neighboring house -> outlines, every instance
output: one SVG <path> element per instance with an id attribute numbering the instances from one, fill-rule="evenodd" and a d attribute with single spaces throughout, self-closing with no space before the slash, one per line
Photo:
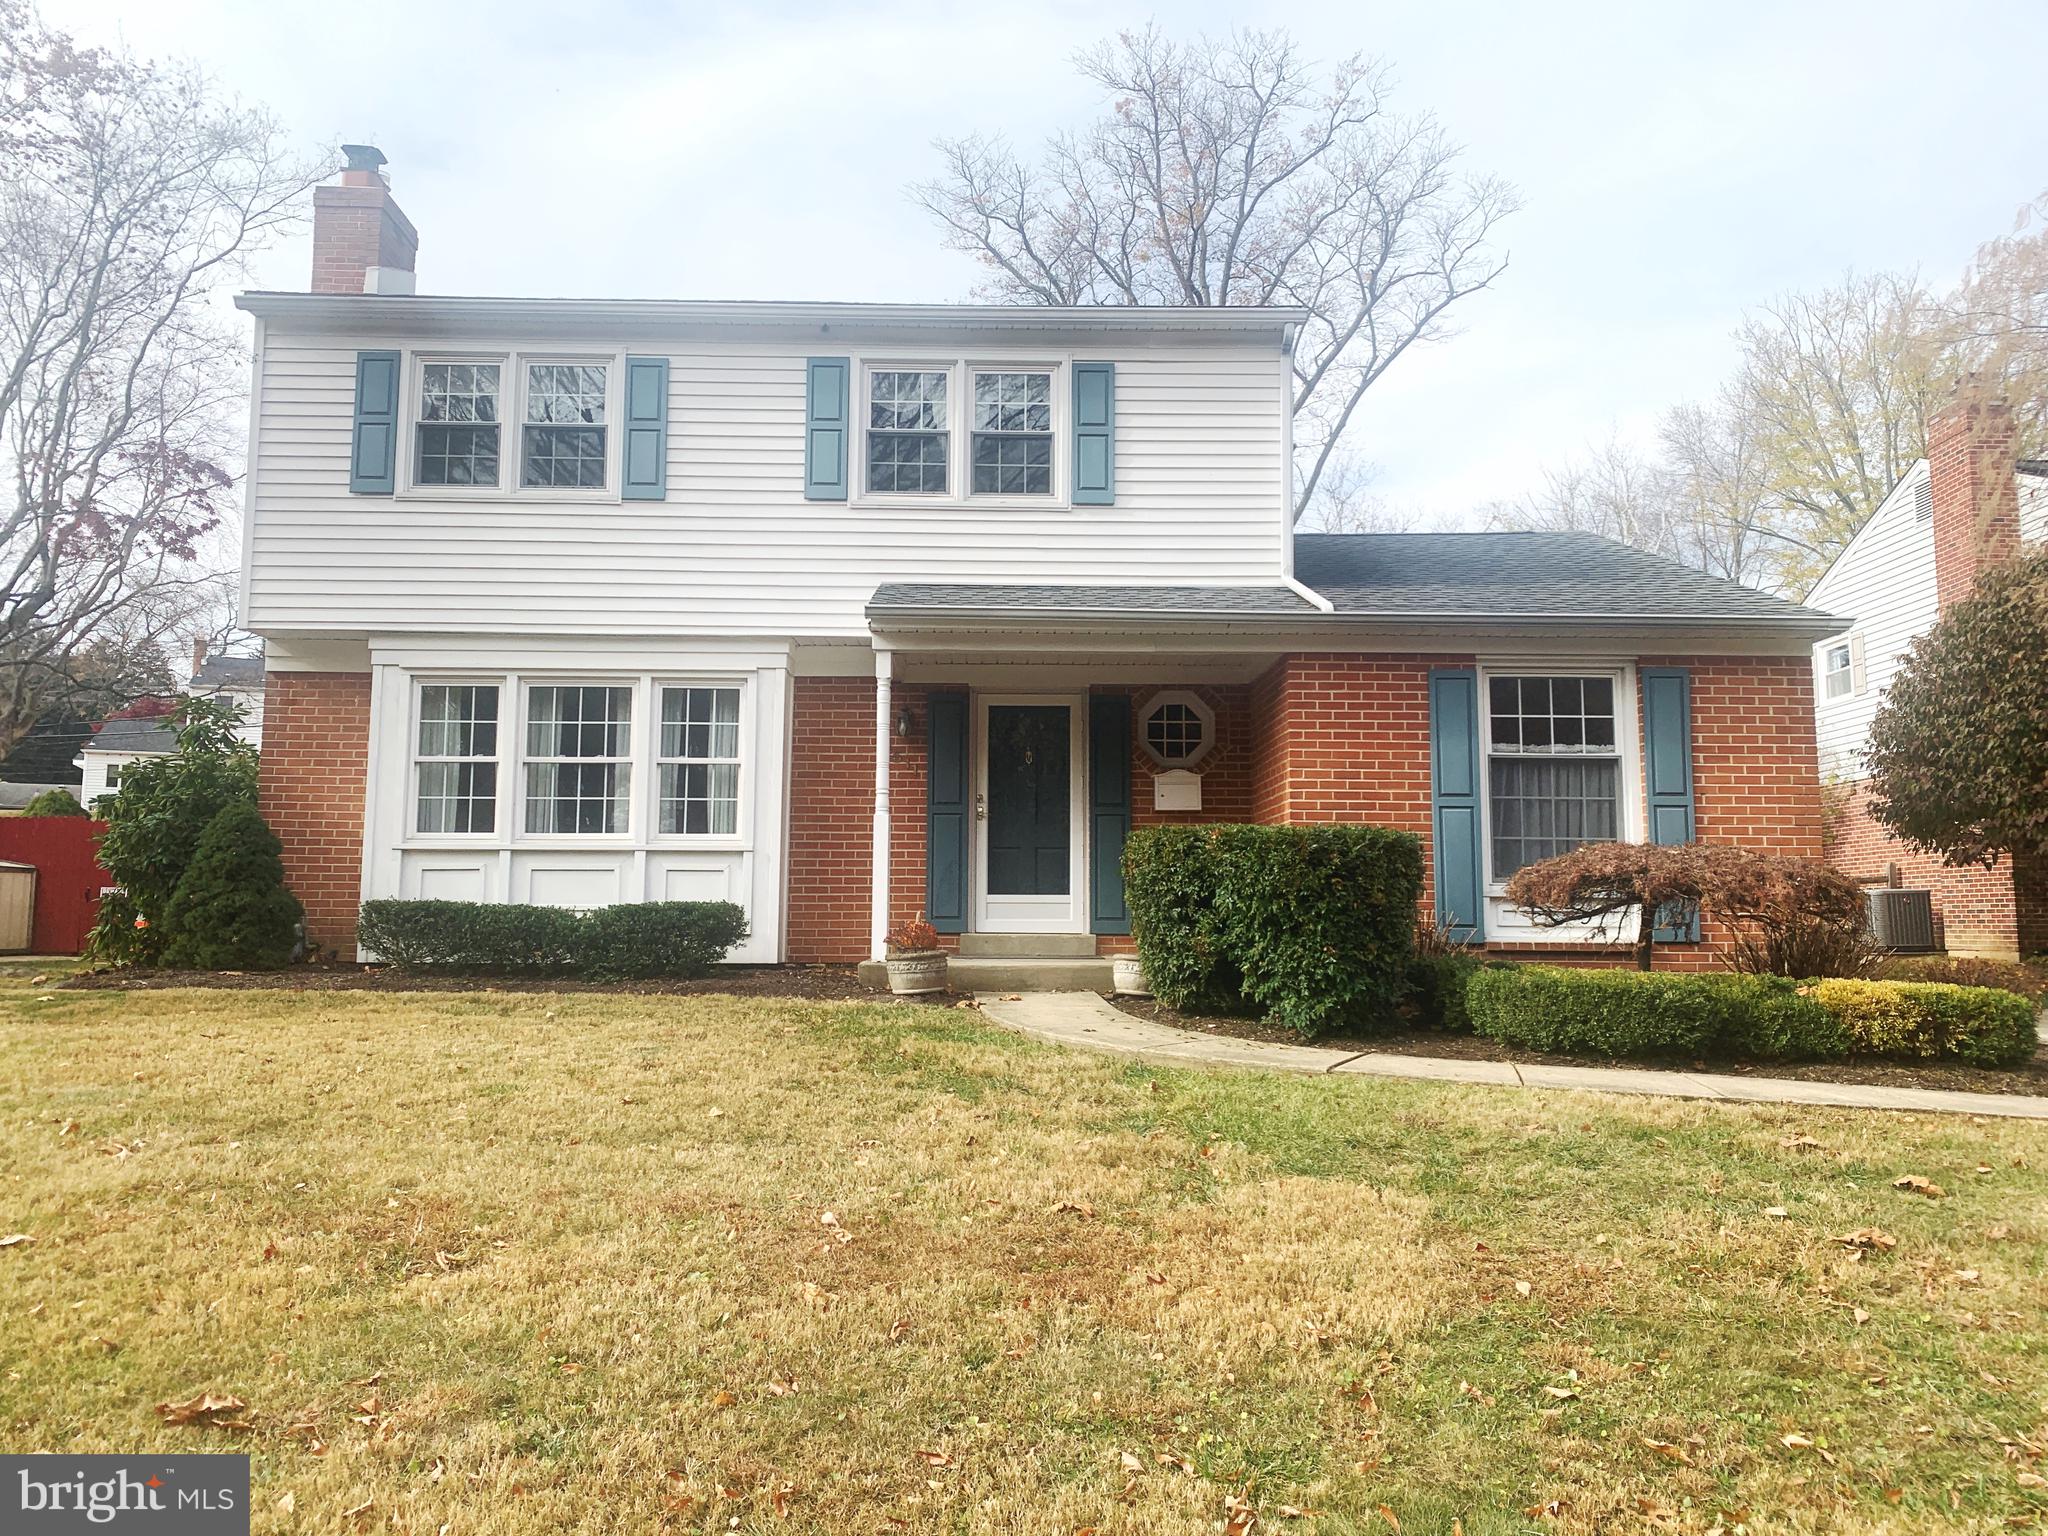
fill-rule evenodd
<path id="1" fill-rule="evenodd" d="M 90 808 L 95 800 L 118 789 L 124 768 L 138 758 L 169 754 L 176 746 L 174 733 L 163 717 L 107 719 L 96 727 L 75 762 L 83 777 L 77 792 L 82 803 Z M 264 660 L 262 656 L 209 655 L 204 640 L 194 642 L 194 668 L 181 690 L 188 697 L 228 698 L 242 707 L 243 717 L 236 735 L 261 749 L 264 700 Z"/>
<path id="2" fill-rule="evenodd" d="M 25 782 L 0 781 L 0 816 L 18 815 L 41 794 L 60 789 L 75 796 L 79 793 L 77 785 Z"/>
<path id="3" fill-rule="evenodd" d="M 1535 930 L 1499 894 L 1513 868 L 1589 838 L 1708 839 L 1818 856 L 1822 822 L 1811 705 L 1810 648 L 1837 620 L 1596 537 L 1543 533 L 1295 537 L 1291 512 L 1289 352 L 1303 315 L 1290 309 L 1075 309 L 441 298 L 410 294 L 415 238 L 369 150 L 355 149 L 342 183 L 316 193 L 313 293 L 245 293 L 257 355 L 242 609 L 269 661 L 262 797 L 315 940 L 348 949 L 360 899 L 399 896 L 588 906 L 665 898 L 730 898 L 752 926 L 736 960 L 859 961 L 879 954 L 887 925 L 922 913 L 966 952 L 1072 956 L 1074 980 L 1130 942 L 1118 858 L 1131 828 L 1167 821 L 1370 821 L 1415 831 L 1429 849 L 1429 902 L 1458 935 L 1512 952 L 1579 956 L 1596 934 Z M 1711 964 L 1713 928 L 1669 959 Z"/>
<path id="4" fill-rule="evenodd" d="M 1854 617 L 1853 627 L 1815 646 L 1816 717 L 1823 776 L 1829 787 L 1829 859 L 1860 879 L 1930 889 L 1939 935 L 1952 952 L 2006 957 L 2048 950 L 2048 881 L 2006 859 L 1995 868 L 1949 867 L 1896 841 L 1867 813 L 1864 754 L 1876 710 L 1916 638 L 1932 627 L 1943 607 L 1968 594 L 1981 570 L 2048 536 L 2048 463 L 2015 459 L 2011 418 L 2001 405 L 1950 407 L 1929 423 L 1929 456 L 1914 465 L 1826 572 L 1810 596 L 1815 607 Z"/>

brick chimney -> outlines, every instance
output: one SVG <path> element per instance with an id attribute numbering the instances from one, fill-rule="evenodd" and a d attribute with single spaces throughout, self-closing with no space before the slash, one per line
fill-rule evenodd
<path id="1" fill-rule="evenodd" d="M 313 258 L 311 292 L 409 294 L 413 293 L 418 233 L 393 199 L 382 168 L 387 162 L 380 150 L 369 145 L 343 145 L 346 164 L 339 183 L 314 188 Z"/>
<path id="2" fill-rule="evenodd" d="M 1981 573 L 2019 554 L 2018 496 L 2014 476 L 2016 433 L 2007 402 L 1986 399 L 1966 382 L 1954 401 L 1929 420 L 1928 451 L 1937 596 L 1942 609 L 1971 595 Z"/>

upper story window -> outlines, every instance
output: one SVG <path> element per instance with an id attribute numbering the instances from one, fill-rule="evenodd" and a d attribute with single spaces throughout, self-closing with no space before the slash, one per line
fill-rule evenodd
<path id="1" fill-rule="evenodd" d="M 1824 654 L 1823 675 L 1823 692 L 1826 699 L 1835 699 L 1849 696 L 1853 690 L 1853 659 L 1851 645 L 1847 641 L 1827 646 Z"/>
<path id="2" fill-rule="evenodd" d="M 974 375 L 972 442 L 972 492 L 979 494 L 1050 495 L 1053 485 L 1052 374 L 1044 371 L 977 371 Z"/>
<path id="3" fill-rule="evenodd" d="M 869 376 L 866 488 L 882 494 L 944 494 L 949 488 L 949 447 L 948 374 L 939 370 L 875 370 Z"/>
<path id="4" fill-rule="evenodd" d="M 1502 882 L 1519 869 L 1590 842 L 1615 840 L 1620 836 L 1622 776 L 1615 705 L 1615 680 L 1608 676 L 1495 676 L 1488 679 L 1488 785 L 1492 879 Z"/>
<path id="5" fill-rule="evenodd" d="M 606 481 L 606 403 L 608 368 L 602 363 L 538 363 L 527 365 L 526 374 L 521 484 L 526 487 L 602 489 Z"/>
<path id="6" fill-rule="evenodd" d="M 500 436 L 500 366 L 494 363 L 435 362 L 421 368 L 416 445 L 415 483 L 422 486 L 496 486 L 499 480 Z"/>
<path id="7" fill-rule="evenodd" d="M 502 354 L 495 356 L 417 356 L 409 388 L 412 441 L 402 461 L 410 467 L 406 489 L 427 493 L 573 494 L 584 500 L 614 488 L 610 428 L 618 370 L 614 359 Z"/>

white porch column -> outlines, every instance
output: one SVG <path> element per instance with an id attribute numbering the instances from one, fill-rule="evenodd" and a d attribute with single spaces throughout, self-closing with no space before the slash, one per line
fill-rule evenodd
<path id="1" fill-rule="evenodd" d="M 889 927 L 891 810 L 890 805 L 890 785 L 892 726 L 892 653 L 884 649 L 875 653 L 876 685 L 876 732 L 871 911 L 871 958 L 878 961 L 886 959 L 886 935 Z"/>

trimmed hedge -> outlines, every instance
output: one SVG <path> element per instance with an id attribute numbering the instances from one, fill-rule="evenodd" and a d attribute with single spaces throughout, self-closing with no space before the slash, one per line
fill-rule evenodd
<path id="1" fill-rule="evenodd" d="M 748 933 L 743 909 L 728 902 L 668 902 L 615 905 L 586 912 L 556 907 L 432 900 L 371 900 L 361 906 L 358 941 L 385 962 L 403 968 L 519 974 L 573 974 L 602 979 L 666 977 L 702 977 Z"/>
<path id="2" fill-rule="evenodd" d="M 2029 1061 L 2037 1046 L 2035 1004 L 2003 989 L 1936 983 L 1831 979 L 1812 983 L 1812 994 L 1843 1024 L 1857 1053 L 1916 1059 L 1951 1059 L 1978 1066 L 2013 1066 Z"/>
<path id="3" fill-rule="evenodd" d="M 1724 1055 L 1765 1060 L 1831 1060 L 1857 1055 L 1952 1060 L 1984 1067 L 2025 1063 L 2036 1049 L 2033 1008 L 2024 1000 L 2004 991 L 1933 984 L 1828 980 L 1802 983 L 1778 977 L 1527 966 L 1511 970 L 1481 970 L 1466 991 L 1474 1027 L 1480 1034 L 1526 1049 L 1633 1057 Z"/>
<path id="4" fill-rule="evenodd" d="M 57 787 L 40 792 L 29 800 L 19 814 L 24 818 L 37 818 L 58 817 L 81 818 L 89 816 L 88 811 L 67 788 Z"/>
<path id="5" fill-rule="evenodd" d="M 1374 1023 L 1387 1016 L 1406 994 L 1423 870 L 1419 838 L 1389 829 L 1357 825 L 1273 826 L 1223 824 L 1152 827 L 1131 834 L 1122 862 L 1132 925 L 1148 981 L 1163 1002 L 1187 1011 L 1237 1011 L 1253 1008 L 1305 1037 L 1343 1023 Z"/>

